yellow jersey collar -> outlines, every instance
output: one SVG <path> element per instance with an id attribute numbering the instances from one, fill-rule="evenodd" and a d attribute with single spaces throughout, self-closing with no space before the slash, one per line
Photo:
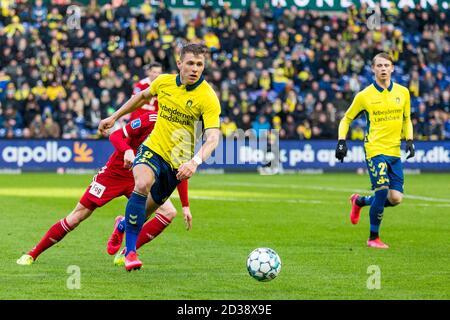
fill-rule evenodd
<path id="1" fill-rule="evenodd" d="M 373 84 L 374 86 L 380 93 L 384 91 L 384 88 L 383 88 L 376 83 L 376 81 L 373 81 Z M 391 91 L 393 87 L 393 83 L 391 79 L 389 86 L 388 85 L 387 90 L 390 92 Z"/>
<path id="2" fill-rule="evenodd" d="M 191 91 L 198 87 L 203 81 L 204 79 L 203 74 L 199 79 L 198 81 L 193 84 L 189 85 L 186 85 L 186 91 Z M 178 87 L 182 85 L 181 78 L 179 74 L 177 74 L 176 79 L 176 84 Z"/>

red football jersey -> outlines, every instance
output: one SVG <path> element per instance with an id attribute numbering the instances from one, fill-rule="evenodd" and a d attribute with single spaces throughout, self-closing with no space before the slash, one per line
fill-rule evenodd
<path id="1" fill-rule="evenodd" d="M 141 116 L 141 115 L 150 111 L 151 112 L 158 112 L 158 102 L 156 97 L 152 97 L 149 101 L 140 108 L 131 113 L 130 119 L 132 120 L 137 118 Z M 148 77 L 141 80 L 133 85 L 133 95 L 134 95 L 150 87 L 151 82 L 149 78 Z"/>
<path id="2" fill-rule="evenodd" d="M 157 118 L 157 112 L 150 112 L 146 111 L 146 114 L 142 115 L 138 118 L 131 121 L 125 126 L 118 130 L 123 130 L 123 135 L 128 138 L 127 144 L 132 148 L 135 154 L 136 154 L 138 148 L 144 141 L 146 139 L 153 129 Z M 126 150 L 119 150 L 118 151 L 116 147 L 114 153 L 110 157 L 106 165 L 109 170 L 111 170 L 111 173 L 122 176 L 133 176 L 132 171 L 124 167 L 124 154 Z"/>

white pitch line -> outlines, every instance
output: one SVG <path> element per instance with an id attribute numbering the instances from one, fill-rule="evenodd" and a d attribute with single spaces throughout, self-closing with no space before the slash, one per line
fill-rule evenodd
<path id="1" fill-rule="evenodd" d="M 263 198 L 257 199 L 243 198 L 221 197 L 201 196 L 189 195 L 189 199 L 203 200 L 214 201 L 239 202 L 243 203 L 244 202 L 267 202 L 278 203 L 282 202 L 287 203 L 309 203 L 320 204 L 324 202 L 319 200 L 299 199 L 269 199 Z M 172 197 L 176 198 L 178 197 L 174 196 Z"/>
<path id="2" fill-rule="evenodd" d="M 417 207 L 450 207 L 450 204 L 408 204 L 406 205 Z"/>
<path id="3" fill-rule="evenodd" d="M 406 198 L 417 200 L 420 200 L 432 202 L 441 202 L 450 203 L 450 199 L 435 198 L 429 197 L 419 196 L 406 194 L 406 195 L 403 196 Z"/>
<path id="4" fill-rule="evenodd" d="M 256 199 L 236 198 L 232 198 L 204 196 L 200 196 L 190 195 L 189 198 L 196 200 L 216 201 L 231 202 L 238 202 L 243 203 L 247 202 L 264 203 L 281 203 L 279 202 L 287 203 L 291 203 L 295 204 L 298 203 L 321 204 L 325 203 L 324 201 L 316 200 L 292 199 L 270 199 L 262 198 Z M 402 204 L 402 206 L 427 207 L 450 207 L 450 204 Z M 342 201 L 326 201 L 327 204 L 342 204 Z M 179 198 L 173 195 L 171 198 Z"/>
<path id="5" fill-rule="evenodd" d="M 353 189 L 339 188 L 318 186 L 308 185 L 276 184 L 269 184 L 251 183 L 229 182 L 221 182 L 221 185 L 236 186 L 260 187 L 263 188 L 279 188 L 302 189 L 306 189 L 323 191 L 346 192 L 350 193 L 359 192 L 359 193 L 370 192 L 370 190 L 364 189 Z M 403 197 L 411 199 L 427 201 L 432 202 L 439 202 L 450 203 L 450 199 L 440 198 L 427 197 L 407 194 Z"/>

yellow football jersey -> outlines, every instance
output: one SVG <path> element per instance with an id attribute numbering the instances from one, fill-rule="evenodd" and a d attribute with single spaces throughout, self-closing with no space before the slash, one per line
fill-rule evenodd
<path id="1" fill-rule="evenodd" d="M 407 140 L 413 138 L 413 129 L 410 114 L 410 94 L 407 88 L 391 81 L 388 88 L 384 89 L 374 82 L 356 95 L 351 105 L 345 114 L 339 125 L 339 139 L 345 139 L 351 123 L 360 113 L 364 112 L 367 120 L 367 126 L 365 138 L 365 147 L 366 157 L 369 159 L 377 155 L 383 154 L 383 155 L 400 157 L 400 147 L 402 136 Z"/>
<path id="2" fill-rule="evenodd" d="M 159 155 L 175 169 L 192 158 L 194 154 L 194 150 L 196 141 L 195 132 L 197 125 L 197 121 L 203 121 L 203 129 L 216 128 L 220 128 L 220 120 L 219 118 L 221 111 L 220 103 L 215 92 L 209 84 L 201 77 L 194 85 L 182 85 L 179 75 L 163 74 L 152 81 L 150 88 L 150 94 L 158 97 L 158 117 L 154 129 L 151 134 L 143 143 Z"/>

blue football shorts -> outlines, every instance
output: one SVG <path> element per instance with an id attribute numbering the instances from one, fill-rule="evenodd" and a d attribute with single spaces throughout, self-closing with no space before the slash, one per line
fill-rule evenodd
<path id="1" fill-rule="evenodd" d="M 149 166 L 153 171 L 155 175 L 155 181 L 150 190 L 150 193 L 153 199 L 157 204 L 162 205 L 170 196 L 177 186 L 180 181 L 176 178 L 177 170 L 172 168 L 162 157 L 143 144 L 142 143 L 138 149 L 136 157 L 133 164 L 133 167 L 139 164 L 143 164 Z"/>
<path id="2" fill-rule="evenodd" d="M 403 193 L 403 186 L 404 182 L 403 167 L 400 157 L 387 156 L 383 155 L 378 155 L 366 160 L 367 165 L 373 190 L 374 190 L 383 186 L 387 186 L 391 189 L 396 190 Z"/>

